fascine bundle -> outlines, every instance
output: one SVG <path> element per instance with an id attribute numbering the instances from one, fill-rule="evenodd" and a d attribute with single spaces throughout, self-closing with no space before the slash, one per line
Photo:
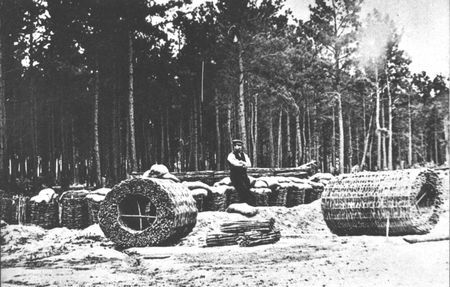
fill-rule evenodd
<path id="1" fill-rule="evenodd" d="M 281 237 L 279 230 L 275 228 L 275 220 L 272 218 L 268 219 L 262 219 L 242 220 L 220 223 L 220 232 L 211 232 L 206 235 L 206 246 L 210 247 L 215 246 L 238 245 L 242 247 L 253 246 L 263 244 L 268 244 L 277 242 Z"/>
<path id="2" fill-rule="evenodd" d="M 101 204 L 99 215 L 99 224 L 106 237 L 113 241 L 120 247 L 139 247 L 172 244 L 191 232 L 196 223 L 197 217 L 197 210 L 196 203 L 186 186 L 166 179 L 148 178 L 136 178 L 123 181 L 112 188 Z"/>
<path id="3" fill-rule="evenodd" d="M 39 194 L 29 199 L 29 203 L 30 215 L 30 221 L 32 224 L 40 226 L 44 228 L 53 228 L 58 226 L 58 213 L 59 215 L 58 206 L 58 196 L 53 189 L 47 188 L 40 191 Z"/>
<path id="4" fill-rule="evenodd" d="M 441 197 L 441 181 L 435 172 L 429 169 L 410 169 L 406 170 L 375 172 L 362 172 L 338 177 L 331 180 L 325 188 L 322 198 L 322 211 L 326 224 L 333 233 L 340 235 L 383 235 L 387 233 L 391 235 L 422 234 L 429 232 L 438 221 L 442 202 Z"/>

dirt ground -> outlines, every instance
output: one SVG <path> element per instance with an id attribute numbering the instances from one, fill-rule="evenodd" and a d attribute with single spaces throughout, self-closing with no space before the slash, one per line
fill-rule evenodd
<path id="1" fill-rule="evenodd" d="M 114 244 L 104 237 L 98 225 L 93 225 L 83 230 L 72 230 L 61 228 L 47 230 L 34 226 L 9 225 L 1 228 L 2 245 L 1 250 L 1 286 L 410 286 L 449 286 L 449 240 L 411 244 L 404 241 L 402 237 L 366 236 L 339 237 L 331 234 L 323 221 L 319 201 L 291 208 L 279 207 L 260 207 L 258 217 L 274 217 L 282 234 L 282 239 L 275 244 L 252 247 L 203 247 L 206 233 L 217 228 L 220 222 L 232 219 L 239 219 L 241 215 L 222 212 L 199 212 L 197 227 L 176 246 L 162 247 L 132 248 L 120 251 L 114 249 Z M 431 234 L 449 234 L 449 220 L 447 211 L 441 217 L 440 221 Z"/>

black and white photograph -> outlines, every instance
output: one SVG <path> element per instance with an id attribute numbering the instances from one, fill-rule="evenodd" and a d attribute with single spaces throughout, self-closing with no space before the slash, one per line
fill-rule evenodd
<path id="1" fill-rule="evenodd" d="M 0 287 L 39 286 L 124 286 L 255 287 L 259 286 L 370 287 L 450 287 L 450 204 L 450 4 L 448 0 L 0 0 Z"/>

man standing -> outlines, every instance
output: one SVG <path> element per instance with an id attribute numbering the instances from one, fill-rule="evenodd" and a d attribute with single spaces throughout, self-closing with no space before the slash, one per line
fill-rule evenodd
<path id="1" fill-rule="evenodd" d="M 254 205 L 254 198 L 250 191 L 250 181 L 247 175 L 247 168 L 252 166 L 248 155 L 243 152 L 243 141 L 235 139 L 231 142 L 233 142 L 233 151 L 228 155 L 227 160 L 230 167 L 230 178 L 233 185 L 239 194 L 242 201 L 250 205 Z"/>

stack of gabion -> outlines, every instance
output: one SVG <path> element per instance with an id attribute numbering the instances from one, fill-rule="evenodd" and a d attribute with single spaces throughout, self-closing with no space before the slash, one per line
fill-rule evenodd
<path id="1" fill-rule="evenodd" d="M 12 221 L 13 224 L 20 224 L 29 223 L 30 221 L 30 198 L 27 196 L 23 196 L 17 195 L 12 197 L 12 210 L 13 214 Z"/>
<path id="2" fill-rule="evenodd" d="M 33 197 L 29 200 L 30 218 L 30 223 L 46 228 L 53 228 L 58 226 L 58 197 L 53 189 L 47 188 L 48 189 L 41 190 L 38 195 Z"/>
<path id="3" fill-rule="evenodd" d="M 174 243 L 191 232 L 196 223 L 197 215 L 197 210 L 195 201 L 188 190 L 183 184 L 173 182 L 169 180 L 150 178 L 137 178 L 124 181 L 113 187 L 111 191 L 107 194 L 101 205 L 99 213 L 99 224 L 106 237 L 107 237 L 121 247 L 137 247 L 161 245 Z M 139 212 L 137 215 L 129 214 L 123 214 L 120 207 L 130 198 L 137 198 L 144 200 L 146 207 L 142 208 L 138 207 Z M 127 216 L 133 216 L 142 220 L 155 216 L 155 220 L 144 228 L 140 230 L 133 229 L 126 225 L 123 218 Z M 155 207 L 154 214 L 151 212 L 152 208 L 147 209 L 147 205 Z M 125 206 L 125 208 L 131 210 L 130 206 Z M 140 205 L 142 202 L 135 202 Z"/>
<path id="4" fill-rule="evenodd" d="M 443 211 L 448 211 L 449 209 L 449 200 L 450 190 L 450 186 L 449 169 L 444 169 L 446 170 L 436 170 L 436 171 L 438 175 L 441 180 L 442 184 L 442 199 L 443 203 L 442 208 Z"/>
<path id="5" fill-rule="evenodd" d="M 220 226 L 220 232 L 208 233 L 206 239 L 206 246 L 210 247 L 215 246 L 236 245 L 238 244 L 243 247 L 274 243 L 280 239 L 281 235 L 278 229 L 275 228 L 275 220 L 272 218 L 268 220 L 260 219 L 262 220 L 241 220 L 222 223 Z"/>
<path id="6" fill-rule="evenodd" d="M 109 188 L 100 188 L 91 192 L 87 195 L 86 196 L 88 215 L 88 225 L 90 225 L 98 223 L 98 210 L 99 212 L 101 202 L 103 201 L 106 195 L 111 189 Z"/>
<path id="7" fill-rule="evenodd" d="M 322 210 L 325 222 L 333 233 L 340 235 L 358 235 L 362 234 L 375 235 L 385 235 L 387 230 L 390 235 L 421 234 L 429 232 L 438 220 L 441 202 L 441 183 L 436 173 L 428 169 L 412 169 L 406 170 L 375 172 L 364 172 L 341 176 L 330 181 L 325 188 L 322 200 Z"/>
<path id="8" fill-rule="evenodd" d="M 10 224 L 12 223 L 13 213 L 13 200 L 10 195 L 8 195 L 5 191 L 1 190 L 0 191 L 0 219 Z"/>
<path id="9" fill-rule="evenodd" d="M 60 222 L 61 226 L 66 227 L 70 229 L 83 229 L 88 226 L 88 204 L 86 198 L 90 191 L 84 190 L 71 190 L 65 192 L 61 195 L 59 200 L 60 204 Z"/>
<path id="10" fill-rule="evenodd" d="M 255 199 L 255 206 L 268 206 L 269 204 L 269 196 L 271 193 L 272 192 L 271 189 L 267 188 L 251 188 L 250 190 L 253 195 Z"/>
<path id="11" fill-rule="evenodd" d="M 215 211 L 225 211 L 229 204 L 229 199 L 231 194 L 236 192 L 235 191 L 234 187 L 226 185 L 220 185 L 218 186 L 212 187 L 211 190 L 212 190 L 211 195 L 207 200 L 206 206 L 206 210 Z"/>

